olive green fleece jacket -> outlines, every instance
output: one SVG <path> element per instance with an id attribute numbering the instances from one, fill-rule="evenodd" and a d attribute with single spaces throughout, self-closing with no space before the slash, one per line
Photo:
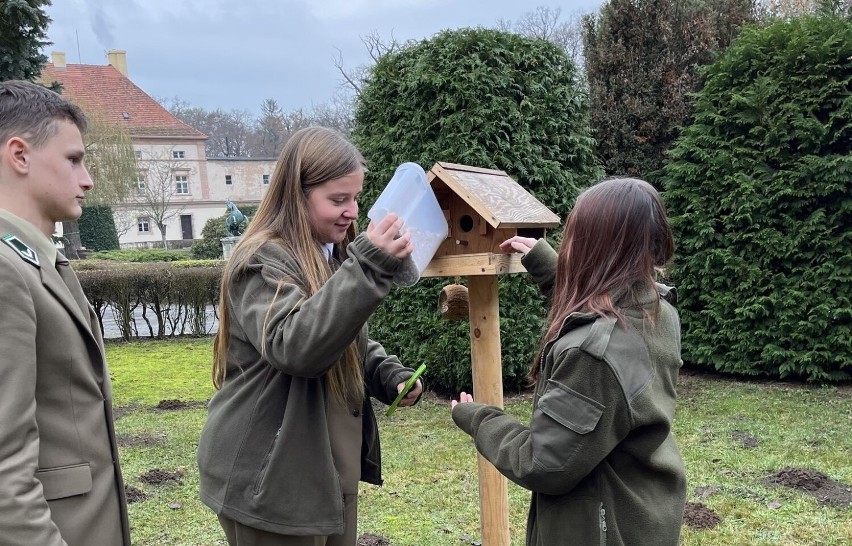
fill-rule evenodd
<path id="1" fill-rule="evenodd" d="M 389 404 L 397 394 L 396 386 L 410 377 L 414 370 L 402 366 L 396 357 L 387 355 L 380 344 L 367 340 L 366 322 L 391 288 L 392 278 L 402 261 L 376 247 L 362 233 L 346 248 L 348 257 L 326 283 L 308 299 L 295 284 L 285 282 L 278 291 L 278 281 L 283 278 L 300 278 L 302 274 L 294 258 L 279 244 L 270 242 L 262 246 L 251 260 L 248 270 L 227 287 L 231 313 L 226 380 L 209 404 L 208 419 L 202 431 L 197 456 L 200 473 L 200 499 L 218 514 L 249 526 L 278 534 L 324 536 L 343 533 L 343 495 L 333 459 L 326 412 L 329 394 L 324 375 L 356 338 L 364 361 L 365 386 L 367 394 L 362 412 L 361 480 L 381 485 L 381 468 L 378 429 L 369 396 Z"/>
<path id="2" fill-rule="evenodd" d="M 656 290 L 641 291 L 632 298 L 623 297 L 615 302 L 628 321 L 627 327 L 611 318 L 603 318 L 587 313 L 574 313 L 565 320 L 556 339 L 545 346 L 544 356 L 535 391 L 531 424 L 522 424 L 498 408 L 475 403 L 457 404 L 451 415 L 458 426 L 473 437 L 477 450 L 510 480 L 532 491 L 526 541 L 529 546 L 610 545 L 677 546 L 686 496 L 686 481 L 683 463 L 671 431 L 676 401 L 675 388 L 680 365 L 680 323 L 675 309 L 664 298 L 673 292 L 659 284 Z M 552 289 L 557 254 L 542 240 L 522 261 L 546 294 Z M 645 311 L 653 314 L 659 300 L 659 310 L 653 323 L 644 318 Z"/>

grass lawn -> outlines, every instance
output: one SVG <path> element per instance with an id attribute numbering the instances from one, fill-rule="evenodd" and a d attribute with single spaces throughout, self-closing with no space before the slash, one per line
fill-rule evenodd
<path id="1" fill-rule="evenodd" d="M 852 387 L 823 387 L 735 380 L 686 371 L 681 376 L 675 432 L 686 463 L 690 507 L 707 528 L 682 527 L 681 543 L 690 546 L 791 545 L 838 546 L 852 544 L 852 507 L 830 506 L 817 500 L 826 490 L 805 491 L 811 481 L 792 488 L 767 483 L 769 476 L 814 478 L 817 471 L 843 485 L 832 490 L 843 501 L 852 481 Z M 225 545 L 224 538 L 214 514 L 197 500 L 198 476 L 194 458 L 198 436 L 207 413 L 202 402 L 213 394 L 210 378 L 211 339 L 106 345 L 118 417 L 116 424 L 125 482 L 146 498 L 128 505 L 134 546 Z M 361 486 L 359 532 L 382 536 L 393 546 L 428 546 L 478 544 L 479 532 L 476 457 L 472 442 L 451 423 L 448 401 L 427 395 L 416 408 L 403 408 L 389 417 L 378 411 L 382 440 L 385 486 Z M 513 546 L 523 544 L 528 492 L 509 483 L 510 526 Z M 507 399 L 507 411 L 527 422 L 532 406 L 528 395 Z M 159 402 L 178 400 L 188 403 L 180 409 L 157 409 Z"/>

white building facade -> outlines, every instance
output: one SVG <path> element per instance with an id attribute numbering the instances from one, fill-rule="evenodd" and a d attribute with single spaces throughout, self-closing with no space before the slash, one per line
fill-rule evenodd
<path id="1" fill-rule="evenodd" d="M 162 247 L 163 237 L 157 224 L 161 219 L 165 226 L 165 238 L 170 248 L 186 247 L 201 236 L 202 230 L 209 219 L 223 216 L 228 200 L 238 205 L 258 205 L 268 186 L 275 164 L 275 159 L 233 158 L 207 158 L 205 152 L 206 135 L 180 121 L 137 86 L 128 77 L 126 53 L 121 50 L 109 50 L 107 54 L 109 65 L 75 65 L 66 63 L 64 53 L 54 52 L 50 63 L 43 68 L 42 81 L 48 83 L 56 81 L 62 84 L 63 94 L 86 110 L 97 112 L 112 122 L 125 127 L 130 135 L 137 160 L 138 173 L 135 193 L 126 203 L 112 206 L 121 248 Z"/>

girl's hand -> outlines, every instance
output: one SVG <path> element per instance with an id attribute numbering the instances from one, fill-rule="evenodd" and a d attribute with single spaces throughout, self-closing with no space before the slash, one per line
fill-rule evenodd
<path id="1" fill-rule="evenodd" d="M 474 400 L 472 395 L 462 391 L 459 396 L 459 400 L 451 399 L 451 409 L 457 405 L 461 403 L 466 403 L 473 402 Z"/>
<path id="2" fill-rule="evenodd" d="M 536 239 L 518 236 L 514 236 L 500 244 L 500 249 L 506 253 L 512 253 L 516 252 L 525 255 L 534 247 L 538 240 Z"/>
<path id="3" fill-rule="evenodd" d="M 422 382 L 418 379 L 415 384 L 412 388 L 400 402 L 397 407 L 403 407 L 412 405 L 415 403 L 422 392 Z M 402 382 L 397 385 L 397 393 L 402 392 L 405 386 L 406 382 Z"/>
<path id="4" fill-rule="evenodd" d="M 413 246 L 411 239 L 410 231 L 406 229 L 405 233 L 400 233 L 404 222 L 396 213 L 388 213 L 377 225 L 372 222 L 367 226 L 366 235 L 369 240 L 376 246 L 388 253 L 398 258 L 403 259 L 409 256 L 413 250 Z"/>

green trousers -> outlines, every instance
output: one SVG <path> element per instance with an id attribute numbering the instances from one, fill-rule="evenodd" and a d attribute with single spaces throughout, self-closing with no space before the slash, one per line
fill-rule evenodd
<path id="1" fill-rule="evenodd" d="M 219 520 L 230 546 L 356 546 L 357 540 L 357 494 L 344 495 L 344 521 L 345 527 L 342 535 L 320 536 L 302 536 L 282 535 L 261 530 L 247 526 L 235 521 L 219 516 Z"/>

